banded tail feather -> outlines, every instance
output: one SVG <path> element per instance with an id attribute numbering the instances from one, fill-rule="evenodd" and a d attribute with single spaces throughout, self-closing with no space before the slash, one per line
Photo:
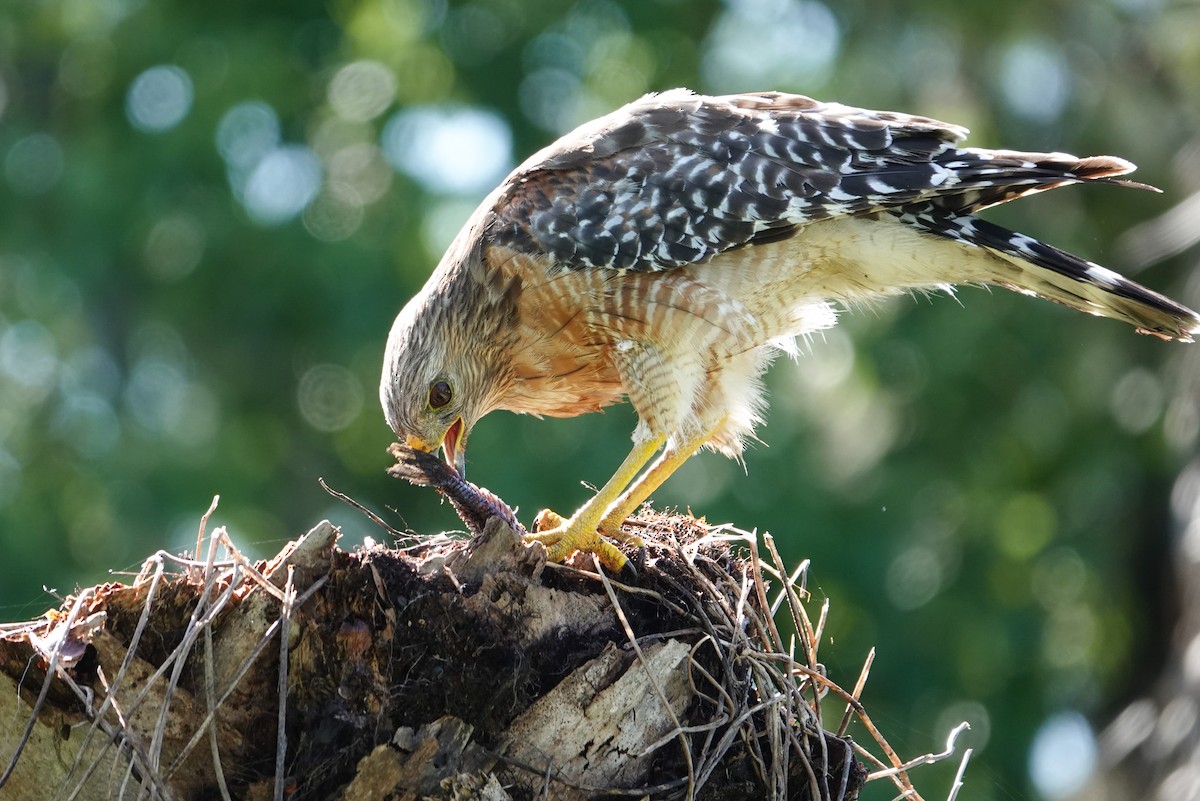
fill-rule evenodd
<path id="1" fill-rule="evenodd" d="M 988 250 L 1015 268 L 1011 273 L 1000 273 L 986 282 L 1015 291 L 1035 295 L 1087 313 L 1123 321 L 1132 325 L 1140 332 L 1154 335 L 1166 340 L 1191 342 L 1200 329 L 1200 315 L 1188 308 L 1107 268 L 1025 235 L 970 215 L 959 215 L 927 209 L 900 215 L 901 220 L 926 232 L 953 239 L 967 245 Z"/>

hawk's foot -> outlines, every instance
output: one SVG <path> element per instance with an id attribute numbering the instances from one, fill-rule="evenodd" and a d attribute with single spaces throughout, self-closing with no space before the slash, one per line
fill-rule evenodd
<path id="1" fill-rule="evenodd" d="M 607 526 L 602 527 L 602 533 L 579 519 L 579 515 L 567 519 L 548 509 L 543 509 L 535 518 L 532 532 L 526 535 L 525 540 L 542 542 L 547 548 L 548 560 L 561 563 L 575 551 L 596 554 L 601 564 L 614 574 L 636 573 L 628 559 L 608 538 L 641 545 L 641 538 L 623 533 L 618 526 L 614 532 Z"/>

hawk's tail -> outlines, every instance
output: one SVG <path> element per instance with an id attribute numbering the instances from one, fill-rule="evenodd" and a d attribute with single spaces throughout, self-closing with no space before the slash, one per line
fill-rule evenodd
<path id="1" fill-rule="evenodd" d="M 929 208 L 952 214 L 974 214 L 986 208 L 1025 196 L 1076 183 L 1102 183 L 1158 191 L 1155 187 L 1120 177 L 1135 170 L 1135 165 L 1126 160 L 1111 156 L 1095 156 L 1082 158 L 1069 154 L 964 148 L 946 152 L 938 162 L 955 171 L 956 188 L 928 199 Z"/>
<path id="2" fill-rule="evenodd" d="M 924 212 L 901 214 L 902 220 L 923 230 L 990 251 L 1012 267 L 1012 272 L 998 272 L 987 278 L 986 282 L 1026 294 L 1033 294 L 1091 314 L 1122 320 L 1136 327 L 1139 332 L 1155 335 L 1163 339 L 1190 342 L 1200 331 L 1200 314 L 1110 270 L 1027 236 L 969 215 Z"/>

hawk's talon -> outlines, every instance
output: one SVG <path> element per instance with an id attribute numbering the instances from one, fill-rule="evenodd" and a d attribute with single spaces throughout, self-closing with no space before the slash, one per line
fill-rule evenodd
<path id="1" fill-rule="evenodd" d="M 532 525 L 532 532 L 536 533 L 541 532 L 547 532 L 552 529 L 562 527 L 568 520 L 552 510 L 547 508 L 540 511 L 535 518 Z M 546 541 L 539 538 L 539 541 Z"/>
<path id="2" fill-rule="evenodd" d="M 635 555 L 629 562 L 629 568 L 635 576 L 646 567 L 648 556 L 648 552 L 644 543 L 639 546 Z"/>
<path id="3" fill-rule="evenodd" d="M 623 530 L 622 525 L 623 521 L 615 523 L 606 519 L 602 521 L 599 527 L 599 532 L 602 537 L 613 540 L 638 548 L 645 548 L 645 540 L 639 535 L 627 532 Z"/>
<path id="4" fill-rule="evenodd" d="M 635 577 L 636 572 L 625 555 L 614 545 L 589 526 L 582 525 L 573 518 L 567 519 L 548 509 L 543 509 L 536 517 L 533 523 L 533 531 L 524 536 L 527 542 L 536 541 L 546 546 L 548 561 L 562 563 L 574 552 L 594 553 L 606 569 L 615 574 L 626 575 L 632 570 Z M 629 537 L 621 533 L 621 541 L 628 541 Z"/>

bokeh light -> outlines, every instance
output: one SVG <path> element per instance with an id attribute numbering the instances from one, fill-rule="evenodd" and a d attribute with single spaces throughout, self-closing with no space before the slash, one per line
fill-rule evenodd
<path id="1" fill-rule="evenodd" d="M 281 140 L 281 125 L 277 114 L 271 106 L 261 101 L 244 101 L 233 106 L 221 117 L 216 130 L 216 145 L 218 151 L 231 170 L 241 173 L 249 171 L 266 155 L 277 147 Z"/>
<path id="2" fill-rule="evenodd" d="M 155 359 L 144 359 L 133 366 L 125 392 L 125 400 L 133 416 L 141 425 L 155 432 L 166 433 L 179 423 L 183 416 L 186 397 L 187 383 L 182 369 L 178 365 Z"/>
<path id="3" fill-rule="evenodd" d="M 1082 602 L 1057 605 L 1050 610 L 1044 625 L 1042 640 L 1042 660 L 1049 666 L 1074 672 L 1077 677 L 1085 675 L 1083 671 L 1096 648 L 1099 631 L 1099 620 L 1092 607 Z M 1113 637 L 1113 632 L 1106 632 L 1106 636 Z"/>
<path id="4" fill-rule="evenodd" d="M 898 609 L 907 610 L 917 609 L 931 601 L 942 587 L 944 574 L 938 553 L 933 548 L 923 545 L 914 545 L 903 550 L 892 562 L 887 572 L 886 583 L 888 597 Z"/>
<path id="5" fill-rule="evenodd" d="M 217 149 L 226 164 L 228 180 L 234 195 L 255 222 L 267 226 L 282 224 L 298 215 L 318 192 L 321 181 L 321 168 L 319 160 L 309 149 L 302 146 L 283 147 L 280 119 L 272 107 L 264 102 L 253 100 L 236 103 L 224 113 L 217 126 L 215 139 Z"/>
<path id="6" fill-rule="evenodd" d="M 204 227 L 194 216 L 184 213 L 176 213 L 160 219 L 152 228 L 147 236 L 143 251 L 147 272 L 159 280 L 168 282 L 177 281 L 189 275 L 201 261 L 205 251 L 206 235 Z"/>
<path id="7" fill-rule="evenodd" d="M 376 61 L 359 61 L 343 67 L 334 75 L 329 87 L 328 99 L 331 106 L 341 118 L 354 122 L 366 122 L 382 114 L 394 100 L 396 93 L 396 78 L 389 68 Z"/>
<path id="8" fill-rule="evenodd" d="M 339 182 L 328 182 L 303 213 L 303 222 L 306 228 L 315 238 L 329 242 L 341 241 L 351 236 L 361 224 L 364 217 L 364 202 L 353 186 Z"/>
<path id="9" fill-rule="evenodd" d="M 1186 454 L 1194 451 L 1198 440 L 1200 440 L 1200 407 L 1192 396 L 1185 392 L 1172 399 L 1164 415 L 1163 433 L 1169 445 L 1179 454 Z"/>
<path id="10" fill-rule="evenodd" d="M 0 369 L 7 378 L 36 395 L 43 395 L 52 387 L 58 366 L 58 348 L 53 335 L 37 320 L 23 320 L 11 325 L 0 336 Z"/>
<path id="11" fill-rule="evenodd" d="M 468 199 L 451 198 L 437 201 L 426 211 L 421 223 L 422 240 L 427 252 L 438 258 L 446 250 L 476 207 L 477 203 Z"/>
<path id="12" fill-rule="evenodd" d="M 173 324 L 161 321 L 146 321 L 130 335 L 128 349 L 128 373 L 121 392 L 122 410 L 143 434 L 160 437 L 173 446 L 194 448 L 208 444 L 216 434 L 220 418 L 220 409 L 212 390 L 202 381 L 195 378 L 190 352 L 182 336 Z"/>
<path id="13" fill-rule="evenodd" d="M 1094 734 L 1086 719 L 1078 711 L 1068 710 L 1057 714 L 1046 720 L 1037 731 L 1030 750 L 1029 761 L 1029 775 L 1036 789 L 1049 801 L 1067 798 L 1083 787 L 1095 768 L 1097 759 L 1097 748 Z"/>
<path id="14" fill-rule="evenodd" d="M 564 16 L 536 35 L 523 49 L 522 55 L 526 70 L 518 90 L 518 98 L 525 117 L 546 131 L 557 134 L 564 133 L 591 119 L 602 115 L 648 91 L 670 88 L 652 83 L 658 63 L 655 47 L 635 34 L 626 9 L 610 0 L 593 0 L 571 6 Z"/>
<path id="15" fill-rule="evenodd" d="M 22 195 L 40 195 L 52 189 L 61 177 L 64 167 L 64 154 L 61 146 L 53 136 L 43 133 L 38 133 L 20 139 L 9 149 L 4 162 L 5 176 L 13 191 Z"/>
<path id="16" fill-rule="evenodd" d="M 59 380 L 60 399 L 51 424 L 52 430 L 84 460 L 102 459 L 118 445 L 123 433 L 123 424 L 113 403 L 120 385 L 119 369 L 109 353 L 95 346 L 88 346 L 72 352 L 63 362 Z"/>
<path id="17" fill-rule="evenodd" d="M 1035 122 L 1050 122 L 1061 116 L 1071 96 L 1071 70 L 1059 44 L 1038 39 L 1023 39 L 1012 44 L 1004 52 L 997 75 L 1005 102 L 1019 115 Z"/>
<path id="18" fill-rule="evenodd" d="M 0 444 L 0 507 L 4 507 L 16 497 L 21 487 L 21 468 L 15 457 Z"/>
<path id="19" fill-rule="evenodd" d="M 171 129 L 181 123 L 191 109 L 194 91 L 191 79 L 187 72 L 175 65 L 159 65 L 146 70 L 137 76 L 131 84 L 126 96 L 126 115 L 135 128 L 148 133 L 161 133 Z"/>
<path id="20" fill-rule="evenodd" d="M 149 0 L 105 0 L 105 2 L 91 2 L 87 0 L 68 0 L 58 5 L 58 10 L 63 27 L 72 38 L 84 39 L 89 38 L 98 38 L 108 35 L 123 20 L 134 14 L 145 6 Z"/>
<path id="21" fill-rule="evenodd" d="M 352 423 L 362 409 L 364 394 L 361 384 L 352 372 L 339 365 L 326 363 L 312 366 L 305 371 L 299 382 L 297 390 L 297 401 L 304 420 L 315 429 L 322 432 L 334 432 L 345 428 Z"/>
<path id="22" fill-rule="evenodd" d="M 1015 560 L 1027 560 L 1039 553 L 1052 538 L 1057 524 L 1057 517 L 1055 511 L 1042 494 L 1031 492 L 1015 494 L 1004 503 L 995 519 L 996 544 L 1002 553 Z"/>
<path id="23" fill-rule="evenodd" d="M 79 393 L 93 394 L 111 401 L 117 394 L 121 384 L 120 370 L 111 352 L 99 346 L 93 344 L 74 350 L 64 361 L 60 375 L 60 392 L 67 398 Z"/>
<path id="24" fill-rule="evenodd" d="M 1112 390 L 1110 405 L 1112 415 L 1120 427 L 1132 433 L 1142 433 L 1151 428 L 1161 416 L 1165 400 L 1165 392 L 1160 379 L 1146 367 L 1139 366 L 1130 370 L 1117 381 Z"/>
<path id="25" fill-rule="evenodd" d="M 323 166 L 317 154 L 306 145 L 281 143 L 281 122 L 273 108 L 264 102 L 253 100 L 238 103 L 225 112 L 216 128 L 216 147 L 226 164 L 228 178 L 235 197 L 241 202 L 251 220 L 262 226 L 278 226 L 296 218 L 317 196 L 323 182 Z"/>
<path id="26" fill-rule="evenodd" d="M 440 31 L 440 39 L 449 55 L 458 63 L 469 65 L 484 64 L 511 40 L 521 21 L 521 6 L 517 4 L 508 5 L 503 15 L 481 3 L 469 3 L 448 10 Z"/>
<path id="27" fill-rule="evenodd" d="M 1030 576 L 1032 596 L 1045 610 L 1049 611 L 1079 602 L 1083 598 L 1093 577 L 1080 553 L 1072 547 L 1060 546 L 1044 553 L 1037 558 Z"/>
<path id="28" fill-rule="evenodd" d="M 322 168 L 319 160 L 312 150 L 302 145 L 286 145 L 268 152 L 256 165 L 246 180 L 242 201 L 251 219 L 264 226 L 280 225 L 295 217 L 316 197 L 322 183 Z"/>
<path id="29" fill-rule="evenodd" d="M 351 143 L 337 150 L 327 159 L 329 179 L 330 183 L 340 183 L 352 189 L 362 204 L 371 204 L 383 198 L 391 187 L 394 174 L 383 155 L 382 151 L 375 144 L 368 142 Z"/>
<path id="30" fill-rule="evenodd" d="M 65 398 L 56 411 L 50 428 L 83 459 L 88 460 L 104 457 L 116 447 L 122 435 L 121 420 L 109 400 L 93 393 L 77 392 Z"/>
<path id="31" fill-rule="evenodd" d="M 566 70 L 552 67 L 538 70 L 529 74 L 523 79 L 519 89 L 521 108 L 526 117 L 545 130 L 557 134 L 564 133 L 586 120 L 579 107 L 587 104 L 586 92 L 583 88 L 583 82 L 578 76 Z"/>
<path id="32" fill-rule="evenodd" d="M 386 158 L 398 170 L 411 176 L 431 191 L 447 193 L 470 194 L 482 193 L 495 186 L 511 167 L 512 136 L 507 123 L 493 112 L 478 108 L 441 106 L 437 107 L 415 107 L 399 112 L 390 118 L 382 134 L 381 145 Z"/>
<path id="33" fill-rule="evenodd" d="M 840 47 L 841 29 L 837 19 L 826 5 L 815 0 L 726 0 L 725 9 L 710 32 L 701 69 L 706 89 L 715 92 L 739 92 L 752 88 L 783 89 L 800 84 L 811 87 L 826 81 Z"/>

